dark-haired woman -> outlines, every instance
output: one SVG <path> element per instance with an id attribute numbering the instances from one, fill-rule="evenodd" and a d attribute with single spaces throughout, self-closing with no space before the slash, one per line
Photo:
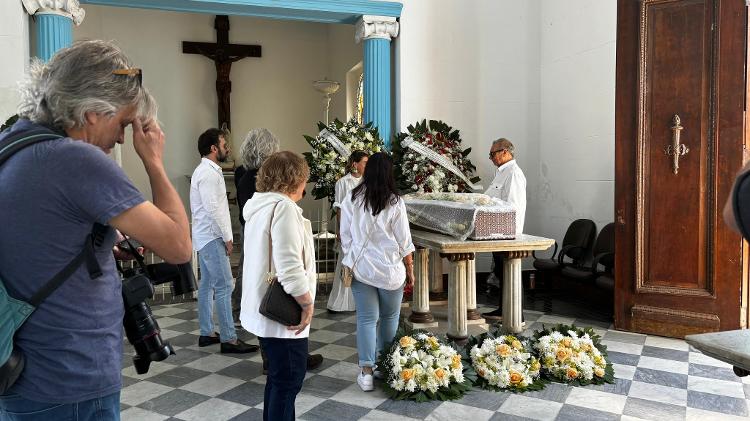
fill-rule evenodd
<path id="1" fill-rule="evenodd" d="M 337 232 L 340 232 L 341 204 L 354 188 L 358 186 L 361 182 L 369 156 L 367 153 L 361 150 L 355 150 L 349 157 L 347 164 L 347 174 L 339 179 L 336 183 L 335 188 L 335 201 L 333 206 L 337 211 Z M 343 252 L 339 250 L 339 256 L 335 270 L 335 275 L 330 295 L 327 304 L 327 309 L 331 312 L 355 311 L 355 304 L 351 288 L 344 286 L 342 280 L 342 266 Z"/>
<path id="2" fill-rule="evenodd" d="M 357 378 L 358 384 L 363 391 L 373 391 L 373 374 L 377 353 L 394 338 L 399 320 L 404 281 L 411 285 L 414 281 L 412 252 L 415 248 L 411 239 L 405 205 L 398 195 L 393 174 L 393 162 L 386 153 L 377 153 L 370 156 L 362 183 L 347 196 L 341 207 L 341 228 L 340 235 L 344 257 L 342 263 L 353 269 L 354 277 L 351 287 L 357 310 L 357 345 L 359 365 L 362 369 Z"/>

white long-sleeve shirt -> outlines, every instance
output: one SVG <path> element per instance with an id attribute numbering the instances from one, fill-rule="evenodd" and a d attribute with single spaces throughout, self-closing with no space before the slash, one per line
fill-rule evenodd
<path id="1" fill-rule="evenodd" d="M 260 337 L 287 338 L 303 338 L 309 336 L 309 325 L 300 335 L 296 335 L 285 326 L 269 319 L 259 313 L 260 303 L 268 287 L 267 276 L 269 269 L 269 245 L 271 243 L 273 268 L 277 277 L 285 292 L 296 297 L 309 292 L 314 302 L 316 291 L 316 271 L 314 246 L 310 221 L 303 217 L 302 210 L 287 195 L 271 192 L 255 193 L 251 199 L 247 201 L 243 209 L 243 216 L 246 221 L 244 231 L 244 254 L 240 321 L 244 329 Z M 269 234 L 272 240 L 269 244 Z"/>
<path id="2" fill-rule="evenodd" d="M 365 210 L 361 194 L 353 203 L 351 195 L 347 195 L 341 206 L 341 229 L 340 234 L 342 249 L 344 256 L 342 263 L 352 268 L 356 280 L 369 285 L 387 290 L 395 290 L 405 282 L 406 272 L 402 259 L 416 249 L 412 241 L 405 205 L 401 199 L 394 205 L 388 204 L 375 218 L 372 214 L 372 209 Z M 366 240 L 370 232 L 370 240 Z"/>
<path id="3" fill-rule="evenodd" d="M 221 167 L 207 158 L 203 158 L 191 176 L 190 202 L 192 217 L 192 233 L 194 250 L 198 251 L 211 241 L 218 238 L 222 238 L 224 242 L 232 240 L 233 236 L 225 183 Z"/>
<path id="4" fill-rule="evenodd" d="M 523 233 L 525 219 L 526 205 L 526 179 L 524 173 L 517 164 L 515 160 L 511 160 L 497 168 L 495 178 L 485 192 L 489 196 L 501 199 L 513 205 L 516 211 L 516 235 Z"/>
<path id="5" fill-rule="evenodd" d="M 350 194 L 352 190 L 356 187 L 362 182 L 363 178 L 361 177 L 357 178 L 350 174 L 346 174 L 337 181 L 335 185 L 335 201 L 333 204 L 333 208 L 340 208 L 346 196 Z"/>

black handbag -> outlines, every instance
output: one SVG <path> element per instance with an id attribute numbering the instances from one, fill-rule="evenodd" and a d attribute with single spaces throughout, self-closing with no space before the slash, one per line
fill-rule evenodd
<path id="1" fill-rule="evenodd" d="M 274 207 L 269 224 L 269 249 L 267 281 L 269 284 L 268 288 L 261 301 L 259 310 L 260 314 L 271 320 L 278 322 L 286 326 L 297 326 L 301 321 L 302 308 L 294 297 L 284 291 L 283 287 L 274 274 L 272 268 L 272 249 L 271 226 L 278 202 Z"/>

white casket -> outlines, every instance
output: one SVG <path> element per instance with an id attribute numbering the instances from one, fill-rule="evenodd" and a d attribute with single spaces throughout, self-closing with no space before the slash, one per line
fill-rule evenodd
<path id="1" fill-rule="evenodd" d="M 507 202 L 479 193 L 412 193 L 402 197 L 406 206 L 409 222 L 422 228 L 452 236 L 462 241 L 467 239 L 480 240 L 515 239 L 515 209 Z"/>

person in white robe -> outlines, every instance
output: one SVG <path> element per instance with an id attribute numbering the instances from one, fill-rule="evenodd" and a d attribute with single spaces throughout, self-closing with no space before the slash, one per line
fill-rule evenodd
<path id="1" fill-rule="evenodd" d="M 363 151 L 355 149 L 349 157 L 347 165 L 348 173 L 337 181 L 335 188 L 335 201 L 333 205 L 337 212 L 336 216 L 337 222 L 337 233 L 340 232 L 340 211 L 341 205 L 354 188 L 358 186 L 361 182 L 369 156 Z M 330 295 L 327 304 L 327 308 L 329 312 L 338 312 L 355 311 L 355 304 L 351 288 L 344 286 L 342 280 L 342 261 L 343 255 L 340 243 L 338 244 L 338 258 L 335 270 L 334 279 Z"/>
<path id="2" fill-rule="evenodd" d="M 514 145 L 508 139 L 500 138 L 492 143 L 489 154 L 489 158 L 497 168 L 492 182 L 485 192 L 489 196 L 498 198 L 509 203 L 516 209 L 516 235 L 522 234 L 524 226 L 526 207 L 526 179 L 523 172 L 516 162 Z M 502 253 L 493 253 L 494 265 L 493 275 L 500 281 L 500 289 L 498 309 L 481 315 L 485 318 L 494 322 L 502 320 L 502 294 L 503 262 Z"/>

